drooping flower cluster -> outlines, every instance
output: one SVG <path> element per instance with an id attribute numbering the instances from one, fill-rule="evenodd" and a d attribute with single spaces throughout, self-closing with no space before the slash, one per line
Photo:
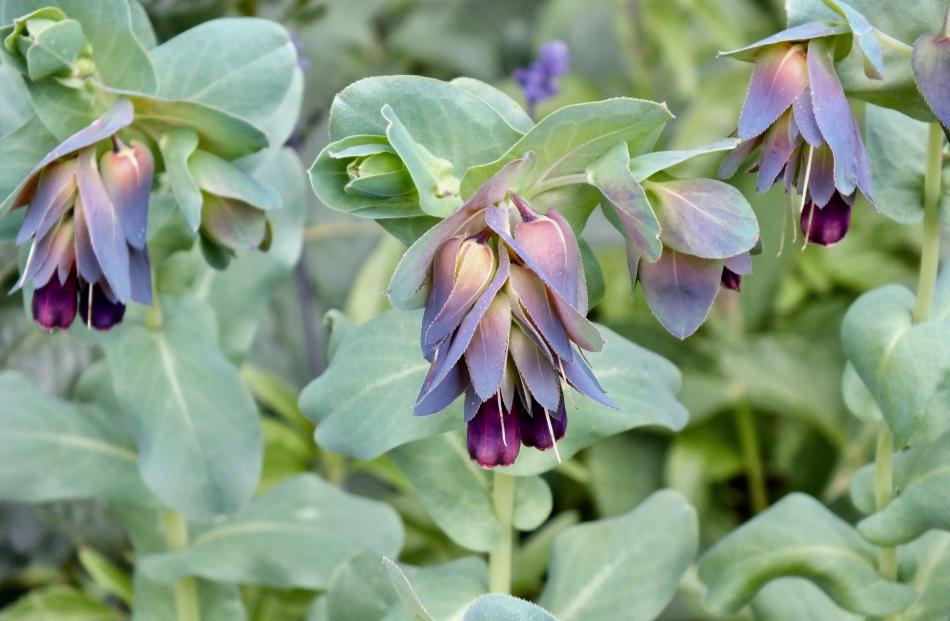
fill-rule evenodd
<path id="1" fill-rule="evenodd" d="M 441 411 L 463 393 L 469 455 L 483 467 L 505 466 L 513 464 L 522 444 L 544 450 L 554 447 L 566 432 L 565 383 L 601 403 L 614 407 L 577 348 L 598 352 L 604 343 L 596 327 L 586 318 L 587 292 L 577 241 L 568 223 L 554 210 L 538 215 L 522 198 L 497 188 L 482 189 L 460 210 L 431 229 L 410 250 L 401 269 L 424 274 L 429 286 L 421 332 L 423 354 L 432 363 L 414 409 L 418 416 Z"/>
<path id="2" fill-rule="evenodd" d="M 31 243 L 28 258 L 15 290 L 30 282 L 33 287 L 32 311 L 35 319 L 44 329 L 69 328 L 78 312 L 84 323 L 98 330 L 106 330 L 122 320 L 126 305 L 131 299 L 146 305 L 151 303 L 151 277 L 146 242 L 147 214 L 154 167 L 151 151 L 138 140 L 126 145 L 116 133 L 133 121 L 132 103 L 120 98 L 105 115 L 66 140 L 34 168 L 12 205 L 27 208 L 17 238 L 17 244 Z"/>
<path id="3" fill-rule="evenodd" d="M 813 22 L 786 30 L 729 55 L 756 63 L 738 125 L 738 134 L 743 142 L 721 163 L 720 176 L 728 179 L 758 149 L 753 168 L 758 170 L 758 190 L 762 193 L 781 180 L 788 192 L 793 188 L 803 197 L 800 222 L 803 235 L 811 242 L 827 246 L 840 241 L 847 232 L 857 190 L 872 201 L 870 168 L 861 133 L 835 69 L 834 37 L 848 31 L 844 27 Z"/>
<path id="4" fill-rule="evenodd" d="M 515 70 L 514 77 L 520 86 L 525 96 L 529 113 L 532 114 L 537 103 L 554 96 L 559 92 L 557 79 L 568 72 L 570 55 L 568 46 L 564 42 L 555 40 L 541 46 L 537 60 L 528 67 Z"/>

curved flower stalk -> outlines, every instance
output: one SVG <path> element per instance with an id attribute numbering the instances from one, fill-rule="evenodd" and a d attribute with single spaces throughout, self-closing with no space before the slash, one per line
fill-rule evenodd
<path id="1" fill-rule="evenodd" d="M 802 233 L 808 241 L 826 246 L 839 242 L 849 229 L 851 208 L 859 191 L 873 204 L 869 161 L 858 124 L 851 111 L 847 97 L 835 69 L 836 54 L 844 44 L 843 37 L 852 38 L 851 26 L 816 21 L 793 27 L 744 48 L 724 54 L 756 63 L 738 125 L 738 135 L 742 142 L 723 161 L 719 171 L 720 178 L 730 178 L 749 159 L 753 160 L 752 170 L 758 170 L 758 190 L 762 193 L 781 180 L 787 192 L 794 188 L 802 198 L 799 213 Z M 882 70 L 878 49 L 869 43 L 874 38 L 867 36 L 861 39 L 868 77 L 881 79 Z"/>
<path id="2" fill-rule="evenodd" d="M 421 340 L 423 352 L 431 366 L 416 403 L 415 414 L 426 415 L 441 411 L 463 393 L 469 455 L 483 467 L 505 466 L 513 464 L 522 444 L 544 450 L 555 447 L 568 428 L 564 394 L 568 386 L 606 405 L 614 407 L 579 350 L 599 351 L 604 343 L 595 325 L 587 319 L 587 290 L 577 241 L 568 223 L 554 210 L 539 215 L 521 197 L 508 191 L 508 178 L 523 164 L 520 159 L 507 165 L 462 207 L 422 236 L 408 251 L 396 271 L 388 293 L 394 305 L 403 309 L 424 304 Z"/>
<path id="3" fill-rule="evenodd" d="M 106 330 L 122 320 L 126 304 L 131 300 L 147 305 L 151 303 L 152 288 L 146 237 L 148 207 L 154 167 L 151 151 L 138 139 L 125 144 L 118 132 L 131 124 L 134 114 L 131 102 L 120 98 L 102 117 L 67 139 L 44 158 L 27 177 L 12 207 L 25 207 L 26 212 L 17 236 L 17 244 L 30 243 L 30 252 L 15 290 L 29 282 L 34 289 L 32 308 L 34 318 L 45 329 L 68 328 L 78 312 L 85 324 L 96 329 Z"/>

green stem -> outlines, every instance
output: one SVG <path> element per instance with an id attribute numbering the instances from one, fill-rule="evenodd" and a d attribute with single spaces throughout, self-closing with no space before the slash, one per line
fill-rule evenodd
<path id="1" fill-rule="evenodd" d="M 881 511 L 888 505 L 892 498 L 893 492 L 893 451 L 891 435 L 887 427 L 883 426 L 880 431 L 878 437 L 874 468 L 874 490 L 876 511 Z M 887 579 L 897 581 L 897 549 L 893 547 L 878 547 L 878 563 L 881 574 Z"/>
<path id="2" fill-rule="evenodd" d="M 768 506 L 768 498 L 766 489 L 764 471 L 759 444 L 754 422 L 752 410 L 747 401 L 743 399 L 736 404 L 734 412 L 748 480 L 751 503 L 753 512 L 757 514 L 765 510 Z"/>
<path id="3" fill-rule="evenodd" d="M 181 579 L 174 585 L 174 594 L 176 609 L 176 621 L 200 621 L 201 618 L 196 579 L 190 576 Z M 164 527 L 164 534 L 167 546 L 170 551 L 177 551 L 186 548 L 189 542 L 187 523 L 181 514 L 173 511 L 165 511 L 162 516 Z"/>
<path id="4" fill-rule="evenodd" d="M 919 323 L 928 319 L 935 288 L 939 259 L 940 226 L 939 217 L 939 206 L 941 190 L 941 181 L 943 158 L 943 133 L 939 123 L 932 123 L 929 129 L 927 165 L 924 192 L 923 238 L 917 299 L 914 315 L 914 322 Z"/>
<path id="5" fill-rule="evenodd" d="M 515 478 L 495 470 L 493 478 L 492 501 L 497 518 L 501 525 L 501 536 L 498 546 L 489 554 L 489 586 L 491 592 L 509 594 L 511 587 L 511 574 L 513 535 L 512 525 L 514 506 L 514 492 Z"/>

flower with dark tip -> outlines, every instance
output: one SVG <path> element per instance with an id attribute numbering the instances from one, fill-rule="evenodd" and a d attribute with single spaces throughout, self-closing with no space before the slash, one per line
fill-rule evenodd
<path id="1" fill-rule="evenodd" d="M 568 47 L 564 42 L 555 40 L 547 43 L 540 48 L 538 57 L 533 64 L 528 67 L 515 70 L 514 77 L 523 91 L 527 104 L 529 114 L 533 116 L 534 109 L 538 103 L 556 95 L 559 91 L 556 79 L 568 72 L 570 55 Z"/>
<path id="2" fill-rule="evenodd" d="M 129 100 L 119 99 L 105 115 L 70 137 L 45 157 L 22 184 L 13 206 L 26 210 L 17 238 L 17 244 L 31 243 L 28 258 L 15 290 L 30 282 L 34 290 L 32 305 L 34 318 L 44 329 L 69 328 L 78 310 L 85 324 L 100 330 L 108 329 L 121 320 L 126 305 L 131 299 L 146 305 L 151 303 L 151 278 L 146 244 L 147 214 L 153 175 L 153 160 L 150 150 L 135 139 L 127 146 L 117 133 L 132 122 L 133 110 Z"/>
<path id="3" fill-rule="evenodd" d="M 845 197 L 836 192 L 824 207 L 816 207 L 812 202 L 806 202 L 805 208 L 802 212 L 800 224 L 802 233 L 811 242 L 823 246 L 830 246 L 843 239 L 848 230 L 850 225 L 853 197 Z"/>
<path id="4" fill-rule="evenodd" d="M 421 336 L 422 352 L 431 365 L 414 409 L 417 416 L 439 412 L 463 394 L 470 457 L 484 467 L 511 465 L 518 453 L 518 443 L 544 450 L 553 448 L 566 431 L 565 390 L 570 387 L 605 405 L 615 407 L 595 377 L 579 350 L 599 351 L 604 343 L 596 326 L 587 319 L 587 291 L 578 244 L 571 227 L 557 211 L 537 214 L 525 200 L 507 190 L 507 181 L 520 164 L 520 160 L 507 165 L 456 212 L 425 233 L 407 252 L 390 285 L 389 296 L 395 306 L 405 308 L 424 302 Z"/>
<path id="5" fill-rule="evenodd" d="M 794 188 L 802 197 L 802 216 L 806 205 L 820 213 L 835 196 L 845 197 L 851 205 L 859 191 L 873 203 L 869 162 L 858 124 L 852 113 L 845 93 L 835 69 L 835 37 L 849 32 L 846 27 L 816 22 L 810 22 L 784 31 L 745 48 L 727 53 L 740 59 L 754 62 L 755 66 L 738 124 L 738 134 L 742 142 L 723 161 L 718 175 L 728 179 L 751 157 L 754 162 L 751 169 L 758 171 L 758 190 L 762 193 L 781 180 L 787 192 Z"/>

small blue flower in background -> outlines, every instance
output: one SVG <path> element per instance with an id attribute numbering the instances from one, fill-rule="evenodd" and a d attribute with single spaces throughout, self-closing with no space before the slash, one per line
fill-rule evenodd
<path id="1" fill-rule="evenodd" d="M 536 104 L 555 95 L 559 92 L 556 79 L 568 72 L 570 55 L 568 46 L 562 41 L 555 41 L 547 42 L 540 48 L 538 58 L 530 67 L 515 70 L 514 77 L 521 87 L 527 101 L 528 112 L 533 117 Z"/>

